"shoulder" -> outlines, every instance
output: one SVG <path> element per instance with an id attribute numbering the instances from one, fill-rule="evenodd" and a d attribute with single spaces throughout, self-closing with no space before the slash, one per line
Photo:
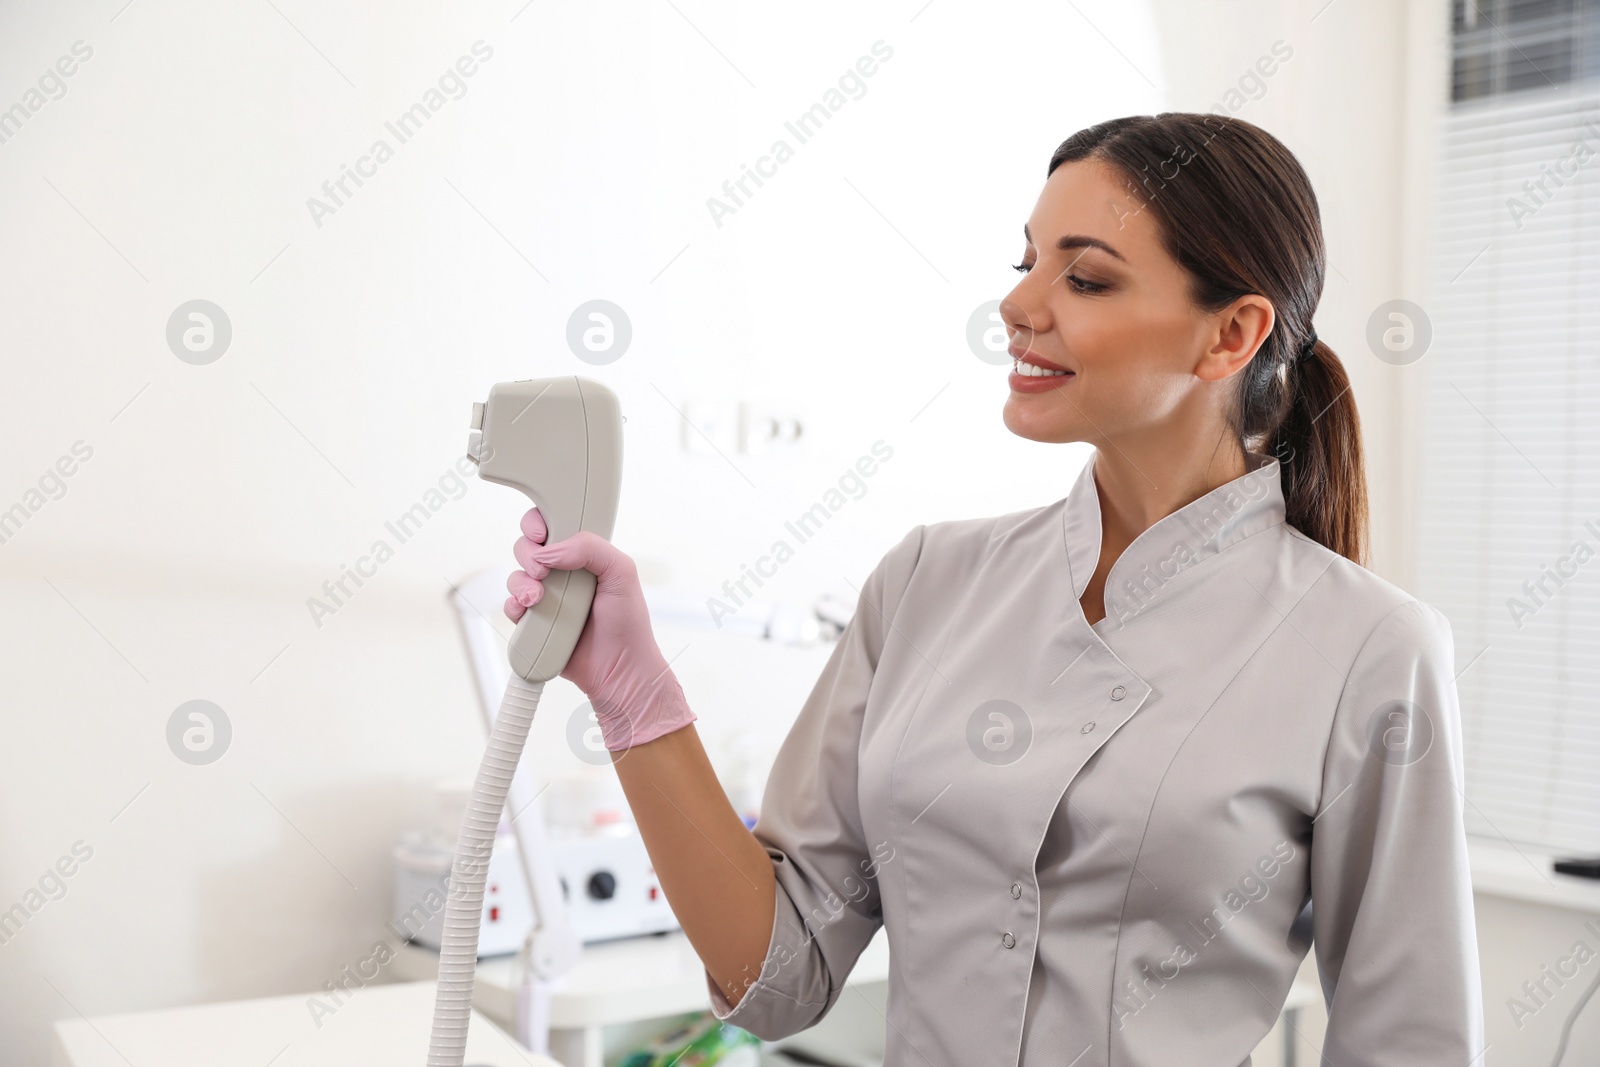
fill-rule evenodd
<path id="1" fill-rule="evenodd" d="M 1314 568 L 1317 576 L 1291 616 L 1297 642 L 1308 650 L 1306 661 L 1313 676 L 1326 674 L 1331 684 L 1324 755 L 1325 804 L 1331 805 L 1347 787 L 1375 788 L 1404 769 L 1413 780 L 1437 774 L 1460 785 L 1462 739 L 1452 626 L 1442 611 L 1385 578 L 1314 541 L 1288 524 L 1281 527 L 1283 549 L 1298 567 Z M 1374 802 L 1343 802 L 1341 820 L 1359 809 L 1375 810 Z M 1445 758 L 1421 761 L 1437 743 Z"/>
<path id="2" fill-rule="evenodd" d="M 1061 511 L 1065 501 L 1059 500 L 1048 505 L 991 516 L 947 520 L 922 526 L 923 555 L 929 562 L 958 567 L 973 564 L 995 551 L 1052 539 L 1059 541 L 1063 536 Z"/>
<path id="3" fill-rule="evenodd" d="M 868 580 L 879 586 L 883 604 L 897 604 L 911 582 L 943 584 L 970 576 L 983 560 L 1003 546 L 1029 546 L 1043 543 L 1049 537 L 1061 538 L 1061 500 L 1052 504 L 993 516 L 947 520 L 915 526 L 885 553 Z"/>
<path id="4" fill-rule="evenodd" d="M 1435 607 L 1373 571 L 1316 542 L 1291 525 L 1280 526 L 1285 551 L 1297 567 L 1303 566 L 1319 574 L 1305 598 L 1303 617 L 1311 620 L 1329 638 L 1328 645 L 1341 648 L 1350 672 L 1381 660 L 1415 663 L 1422 659 L 1448 668 L 1454 657 L 1454 633 L 1447 617 Z"/>

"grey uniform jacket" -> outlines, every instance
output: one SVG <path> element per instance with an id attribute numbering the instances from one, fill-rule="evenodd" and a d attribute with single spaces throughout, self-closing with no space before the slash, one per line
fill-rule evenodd
<path id="1" fill-rule="evenodd" d="M 885 1067 L 1241 1065 L 1270 1030 L 1313 937 L 1330 1018 L 1321 1055 L 1335 1067 L 1481 1067 L 1483 1020 L 1463 814 L 1461 733 L 1450 624 L 1438 611 L 1286 525 L 1278 460 L 1252 452 L 1249 471 L 1147 528 L 1114 563 L 1105 588 L 1106 619 L 1089 625 L 1078 601 L 1099 558 L 1100 513 L 1091 457 L 1066 499 L 1026 512 L 918 526 L 884 556 L 862 587 L 857 610 L 779 751 L 754 831 L 774 863 L 778 900 L 765 967 L 734 1008 L 707 975 L 713 1013 L 766 1039 L 811 1027 L 833 1007 L 858 956 L 882 924 L 891 950 Z"/>

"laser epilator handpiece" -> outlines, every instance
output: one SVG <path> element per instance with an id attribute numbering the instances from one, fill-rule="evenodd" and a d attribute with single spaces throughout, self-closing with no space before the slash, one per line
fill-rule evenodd
<path id="1" fill-rule="evenodd" d="M 550 572 L 543 580 L 544 596 L 520 618 L 507 648 L 513 674 L 491 728 L 489 742 L 468 802 L 455 852 L 441 941 L 438 986 L 427 1067 L 461 1067 L 465 1056 L 487 868 L 506 801 L 545 682 L 558 676 L 567 664 L 588 618 L 597 585 L 593 573 L 581 570 Z M 622 419 L 617 397 L 601 383 L 574 376 L 496 384 L 485 403 L 474 405 L 468 451 L 484 479 L 518 488 L 538 506 L 548 528 L 546 543 L 554 543 L 586 530 L 610 540 L 617 512 L 622 456 Z M 532 856 L 542 853 L 542 831 L 525 819 L 513 822 L 537 920 L 523 951 L 530 971 L 545 981 L 540 995 L 548 996 L 549 980 L 571 967 L 581 945 L 566 918 L 559 884 L 551 870 L 534 864 Z M 548 1020 L 547 1009 L 531 1010 L 528 1015 Z"/>
<path id="2" fill-rule="evenodd" d="M 554 543 L 585 529 L 610 540 L 617 512 L 622 460 L 622 418 L 617 397 L 601 383 L 574 376 L 496 384 L 485 404 L 475 405 L 469 456 L 478 462 L 480 478 L 521 489 L 539 508 L 548 526 L 547 543 Z M 595 589 L 595 576 L 587 570 L 552 571 L 544 581 L 544 596 L 519 620 L 508 650 L 514 672 L 530 682 L 557 677 L 568 661 L 587 619 Z"/>

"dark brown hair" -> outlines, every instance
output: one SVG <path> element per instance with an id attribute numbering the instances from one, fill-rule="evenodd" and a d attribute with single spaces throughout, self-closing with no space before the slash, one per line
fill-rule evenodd
<path id="1" fill-rule="evenodd" d="M 1166 249 L 1190 274 L 1195 305 L 1216 312 L 1244 294 L 1259 294 L 1272 302 L 1276 315 L 1274 327 L 1251 361 L 1237 375 L 1237 391 L 1228 418 L 1243 447 L 1278 457 L 1288 523 L 1321 544 L 1365 567 L 1368 537 L 1368 507 L 1359 419 L 1345 368 L 1331 348 L 1320 340 L 1305 351 L 1324 284 L 1325 254 L 1318 205 L 1308 177 L 1292 153 L 1276 137 L 1249 122 L 1214 114 L 1172 112 L 1116 119 L 1081 130 L 1057 147 L 1046 176 L 1064 163 L 1089 160 L 1111 165 L 1157 222 Z"/>

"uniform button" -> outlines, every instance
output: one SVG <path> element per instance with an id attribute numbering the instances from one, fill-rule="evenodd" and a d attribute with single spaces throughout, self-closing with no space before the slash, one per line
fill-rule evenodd
<path id="1" fill-rule="evenodd" d="M 1119 701 L 1123 699 L 1126 694 L 1125 686 L 1119 685 L 1112 689 L 1110 696 L 1113 701 Z"/>
<path id="2" fill-rule="evenodd" d="M 1002 935 L 1001 940 L 1002 943 L 1005 948 L 1010 949 L 1014 947 L 1015 943 L 1015 939 L 1010 932 L 1007 932 Z"/>
<path id="3" fill-rule="evenodd" d="M 1010 893 L 1013 899 L 1019 899 L 1022 892 L 1022 888 L 1020 883 L 1013 882 L 1010 887 Z"/>
<path id="4" fill-rule="evenodd" d="M 1094 730 L 1096 725 L 1095 721 L 1089 721 L 1082 726 L 1080 733 L 1087 734 Z"/>

